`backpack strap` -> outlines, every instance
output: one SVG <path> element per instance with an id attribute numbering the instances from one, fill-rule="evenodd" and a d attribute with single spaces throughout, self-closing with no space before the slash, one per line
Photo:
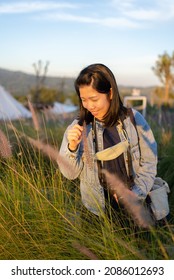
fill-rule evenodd
<path id="1" fill-rule="evenodd" d="M 139 142 L 140 138 L 139 140 L 139 136 L 136 123 L 135 117 L 133 113 L 132 108 L 128 108 L 128 116 L 129 116 L 132 123 L 133 124 L 137 134 L 138 141 L 139 151 L 141 155 L 141 152 Z"/>
<path id="2" fill-rule="evenodd" d="M 134 185 L 133 170 L 132 162 L 132 158 L 130 150 L 130 147 L 128 147 L 127 152 L 127 162 L 128 170 L 130 181 L 130 188 Z M 132 123 L 133 124 L 137 134 L 138 140 L 138 146 L 139 144 L 139 137 L 136 124 L 135 118 L 133 113 L 132 108 L 128 108 L 127 111 L 128 112 L 128 116 L 129 116 Z M 124 124 L 122 121 L 123 126 L 124 128 Z"/>
<path id="3" fill-rule="evenodd" d="M 136 130 L 138 138 L 138 142 L 139 141 L 139 137 L 136 124 L 135 117 L 133 113 L 132 108 L 128 108 L 128 115 L 130 118 L 130 119 Z"/>

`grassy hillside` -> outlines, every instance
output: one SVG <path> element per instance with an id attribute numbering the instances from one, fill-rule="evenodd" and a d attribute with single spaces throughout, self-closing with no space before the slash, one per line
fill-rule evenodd
<path id="1" fill-rule="evenodd" d="M 0 85 L 1 85 L 13 95 L 17 96 L 26 95 L 27 95 L 29 91 L 36 83 L 36 76 L 34 75 L 21 72 L 17 71 L 11 71 L 0 68 Z M 47 76 L 45 81 L 45 85 L 51 88 L 55 88 L 66 93 L 66 92 L 70 92 L 74 90 L 73 86 L 74 80 L 73 78 L 65 77 L 51 77 Z"/>

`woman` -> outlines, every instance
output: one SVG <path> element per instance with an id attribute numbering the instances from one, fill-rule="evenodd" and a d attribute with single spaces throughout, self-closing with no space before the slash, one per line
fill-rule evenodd
<path id="1" fill-rule="evenodd" d="M 112 192 L 108 193 L 107 179 L 102 170 L 108 170 L 110 174 L 116 174 L 124 183 L 130 191 L 130 193 L 134 193 L 141 200 L 145 200 L 153 185 L 156 174 L 157 164 L 157 146 L 152 131 L 143 116 L 138 111 L 128 109 L 124 107 L 119 94 L 115 77 L 109 68 L 102 64 L 92 64 L 81 71 L 75 82 L 75 87 L 80 103 L 80 114 L 79 119 L 75 119 L 65 132 L 60 150 L 60 154 L 64 157 L 71 166 L 71 170 L 63 165 L 59 164 L 60 169 L 64 176 L 71 180 L 80 177 L 80 188 L 83 205 L 91 212 L 96 215 L 100 215 L 101 211 L 105 210 L 106 201 L 110 200 L 112 205 L 116 210 L 118 203 L 116 193 Z M 111 147 L 115 147 L 113 150 L 107 149 Z"/>

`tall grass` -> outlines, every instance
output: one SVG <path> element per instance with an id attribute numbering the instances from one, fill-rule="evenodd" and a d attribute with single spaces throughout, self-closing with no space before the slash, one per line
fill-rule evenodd
<path id="1" fill-rule="evenodd" d="M 43 149 L 38 149 L 30 139 L 35 139 L 35 141 L 40 141 L 46 145 L 51 144 L 57 147 L 61 140 L 64 127 L 59 127 L 59 136 L 58 134 L 57 125 L 47 126 L 44 122 L 40 134 L 30 125 L 25 123 L 4 124 L 3 131 L 11 145 L 12 149 L 12 153 L 10 157 L 0 157 L 0 259 L 103 259 L 107 260 L 112 259 L 172 259 L 174 256 L 172 249 L 174 240 L 173 229 L 173 225 L 166 224 L 163 228 L 159 227 L 148 231 L 136 226 L 132 219 L 128 220 L 126 215 L 126 222 L 124 222 L 126 214 L 120 210 L 118 215 L 112 214 L 109 219 L 107 214 L 103 213 L 100 219 L 83 210 L 80 197 L 79 183 L 78 179 L 74 181 L 69 181 L 62 176 L 58 168 L 56 161 L 50 156 L 43 153 Z M 107 212 L 111 213 L 110 207 Z M 23 136 L 27 134 L 30 138 Z"/>

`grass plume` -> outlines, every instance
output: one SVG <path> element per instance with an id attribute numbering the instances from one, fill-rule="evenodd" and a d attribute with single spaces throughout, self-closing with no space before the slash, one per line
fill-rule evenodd
<path id="1" fill-rule="evenodd" d="M 71 178 L 73 174 L 73 169 L 69 162 L 62 156 L 59 154 L 58 149 L 54 147 L 49 144 L 44 143 L 40 140 L 37 139 L 37 140 L 27 136 L 23 134 L 23 135 L 29 142 L 32 145 L 37 149 L 39 150 L 53 161 L 57 163 L 58 164 L 60 163 L 63 168 L 64 166 L 64 168 L 69 175 Z"/>
<path id="2" fill-rule="evenodd" d="M 28 100 L 28 104 L 30 111 L 32 115 L 33 124 L 36 131 L 39 131 L 40 129 L 40 127 L 38 117 L 34 108 L 31 102 L 29 101 L 31 100 Z"/>
<path id="3" fill-rule="evenodd" d="M 82 136 L 84 148 L 85 161 L 86 159 L 87 164 L 91 170 L 93 167 L 93 162 L 92 164 L 93 159 L 90 153 L 88 146 L 87 135 L 87 130 L 86 123 L 84 120 L 83 125 L 83 131 Z"/>
<path id="4" fill-rule="evenodd" d="M 94 260 L 98 260 L 99 258 L 89 249 L 85 246 L 83 246 L 79 243 L 77 242 L 75 242 L 72 244 L 75 249 L 76 249 L 81 253 L 89 258 L 89 259 Z"/>
<path id="5" fill-rule="evenodd" d="M 128 189 L 118 176 L 111 174 L 107 171 L 103 171 L 103 172 L 106 177 L 106 178 L 110 192 L 114 195 L 116 200 L 124 206 L 128 213 L 133 219 L 137 225 L 143 228 L 149 228 L 154 225 L 154 223 L 150 215 L 150 214 L 143 204 L 138 198 L 138 196 Z"/>
<path id="6" fill-rule="evenodd" d="M 11 157 L 12 157 L 12 153 L 11 146 L 7 138 L 3 132 L 2 131 L 1 129 L 0 132 L 0 156 L 3 158 L 7 158 L 7 159 Z"/>

